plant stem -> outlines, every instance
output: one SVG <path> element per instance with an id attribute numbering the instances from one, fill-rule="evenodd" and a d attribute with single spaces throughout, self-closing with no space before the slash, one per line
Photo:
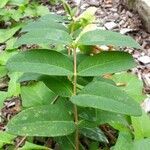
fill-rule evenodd
<path id="1" fill-rule="evenodd" d="M 79 134 L 78 131 L 79 133 L 78 128 L 78 112 L 77 107 L 78 106 L 74 105 L 74 116 L 76 127 L 75 140 L 76 150 L 79 150 Z M 74 61 L 74 79 L 73 90 L 73 94 L 76 95 L 77 91 L 77 59 L 76 52 L 76 48 L 73 49 Z"/>
<path id="2" fill-rule="evenodd" d="M 18 144 L 16 145 L 15 150 L 17 150 L 22 144 L 26 139 L 28 137 L 25 136 L 23 137 L 22 138 Z"/>

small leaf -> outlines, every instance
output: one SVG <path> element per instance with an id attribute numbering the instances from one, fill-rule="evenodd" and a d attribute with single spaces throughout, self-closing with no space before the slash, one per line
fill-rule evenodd
<path id="1" fill-rule="evenodd" d="M 14 135 L 11 135 L 3 131 L 0 131 L 0 147 L 1 149 L 3 145 L 8 144 L 13 144 L 13 141 L 15 137 Z"/>
<path id="2" fill-rule="evenodd" d="M 4 0 L 0 1 L 0 8 L 2 8 L 6 5 L 9 0 Z"/>
<path id="3" fill-rule="evenodd" d="M 47 20 L 42 20 L 40 19 L 34 22 L 32 22 L 26 25 L 22 30 L 22 32 L 27 32 L 35 30 L 37 31 L 38 30 L 42 30 L 40 29 L 44 30 L 43 29 L 51 30 L 52 28 L 62 30 L 67 31 L 67 28 L 63 25 L 61 23 L 55 22 L 51 23 L 53 22 L 47 22 Z"/>
<path id="4" fill-rule="evenodd" d="M 62 137 L 57 137 L 55 138 L 59 145 L 59 148 L 62 150 L 67 150 L 65 149 L 71 150 L 75 150 L 76 149 L 75 146 L 74 135 L 70 135 Z"/>
<path id="5" fill-rule="evenodd" d="M 150 119 L 148 115 L 143 111 L 142 114 L 142 116 L 138 117 L 131 117 L 132 123 L 132 127 L 133 125 L 134 131 L 135 139 L 140 139 L 148 137 L 150 137 L 150 126 L 149 128 L 150 123 Z"/>
<path id="6" fill-rule="evenodd" d="M 18 53 L 15 51 L 7 52 L 9 51 L 3 51 L 2 53 L 1 51 L 0 58 L 0 65 L 4 65 L 2 66 L 6 65 L 6 63 L 10 57 L 11 57 L 16 54 Z"/>
<path id="7" fill-rule="evenodd" d="M 29 0 L 9 0 L 9 4 L 12 5 L 17 5 L 18 6 L 28 4 Z"/>
<path id="8" fill-rule="evenodd" d="M 29 72 L 34 73 L 38 73 L 48 75 L 69 76 L 68 75 L 73 75 L 73 62 L 66 56 L 60 53 L 55 51 L 45 50 L 33 50 L 26 52 L 22 52 L 10 58 L 7 63 L 7 67 L 9 70 L 10 71 L 15 71 L 27 73 Z"/>
<path id="9" fill-rule="evenodd" d="M 75 129 L 75 125 L 72 119 L 72 118 L 66 110 L 64 106 L 64 108 L 61 106 L 54 104 L 56 105 L 46 105 L 35 107 L 30 108 L 23 111 L 17 115 L 13 118 L 11 120 L 8 124 L 7 127 L 7 132 L 13 134 L 24 136 L 38 136 L 49 137 L 64 136 L 73 133 Z"/>
<path id="10" fill-rule="evenodd" d="M 69 97 L 73 95 L 73 86 L 71 82 L 66 78 L 68 77 L 56 77 L 44 76 L 39 79 L 39 80 L 43 81 L 48 88 L 50 89 L 56 94 L 63 97 Z"/>
<path id="11" fill-rule="evenodd" d="M 73 86 L 71 82 L 72 81 L 69 81 L 67 77 L 55 76 L 56 77 L 52 76 L 48 76 L 39 74 L 31 73 L 26 73 L 24 74 L 20 77 L 19 82 L 34 80 L 36 81 L 40 81 L 44 82 L 46 86 L 50 89 L 56 94 L 63 97 L 69 97 L 73 95 Z"/>
<path id="12" fill-rule="evenodd" d="M 39 5 L 37 6 L 36 7 L 36 16 L 43 16 L 49 14 L 49 8 L 47 6 Z"/>
<path id="13" fill-rule="evenodd" d="M 3 103 L 4 101 L 7 97 L 7 92 L 0 91 L 0 110 L 3 106 Z"/>
<path id="14" fill-rule="evenodd" d="M 81 134 L 82 134 L 87 137 L 93 140 L 101 142 L 108 143 L 108 141 L 106 137 L 102 131 L 98 128 L 97 127 L 95 128 L 84 128 L 80 129 Z"/>
<path id="15" fill-rule="evenodd" d="M 131 150 L 149 150 L 150 148 L 150 138 L 145 138 L 147 139 L 136 140 L 133 145 L 133 149 Z"/>
<path id="16" fill-rule="evenodd" d="M 127 47 L 140 48 L 139 44 L 134 40 L 130 37 L 125 35 L 120 34 L 120 33 L 104 30 L 97 30 L 99 29 L 91 31 L 90 31 L 83 34 L 77 42 L 78 45 L 107 45 L 116 46 Z"/>
<path id="17" fill-rule="evenodd" d="M 92 56 L 90 56 L 82 61 L 81 62 L 78 67 L 78 75 L 81 76 L 97 76 L 109 73 L 114 73 L 130 69 L 134 67 L 135 65 L 135 64 L 134 60 L 130 54 L 123 52 L 116 51 L 112 51 L 110 52 L 103 52 L 99 54 Z"/>
<path id="18" fill-rule="evenodd" d="M 84 107 L 88 107 L 95 108 L 112 112 L 123 114 L 131 115 L 136 116 L 140 116 L 141 114 L 141 109 L 139 105 L 130 97 L 124 92 L 122 91 L 117 87 L 105 82 L 101 82 L 100 81 L 96 82 L 93 82 L 89 84 L 82 89 L 80 93 L 76 96 L 72 96 L 71 99 L 72 103 L 76 104 L 76 105 Z"/>
<path id="19" fill-rule="evenodd" d="M 123 132 L 120 132 L 119 135 L 117 142 L 113 148 L 113 150 L 133 150 L 133 146 L 132 137 L 130 134 L 131 133 L 125 132 L 127 133 Z"/>
<path id="20" fill-rule="evenodd" d="M 42 146 L 28 142 L 27 140 L 25 144 L 23 147 L 22 147 L 17 150 L 32 150 L 30 149 L 34 150 L 32 149 L 37 150 L 51 150 L 51 149 L 44 146 Z"/>
<path id="21" fill-rule="evenodd" d="M 143 92 L 143 82 L 141 80 L 140 81 L 136 75 L 130 73 L 122 72 L 124 73 L 119 73 L 112 76 L 112 80 L 113 80 L 117 83 L 115 84 L 120 83 L 124 84 L 124 86 L 120 86 L 121 89 L 123 90 L 134 99 L 138 102 L 139 102 L 139 103 L 143 101 L 146 97 L 143 93 L 142 90 Z"/>
<path id="22" fill-rule="evenodd" d="M 3 43 L 14 35 L 21 27 L 21 25 L 15 27 L 14 28 L 8 29 L 0 29 L 0 43 Z"/>
<path id="23" fill-rule="evenodd" d="M 74 139 L 75 135 L 76 134 L 71 134 L 71 135 L 60 137 L 56 137 L 55 139 L 59 145 L 59 149 L 64 150 L 76 150 L 75 141 Z M 79 143 L 79 149 L 81 150 L 85 150 L 85 147 L 84 149 L 81 143 Z"/>
<path id="24" fill-rule="evenodd" d="M 41 17 L 39 20 L 41 21 L 50 22 L 62 22 L 63 23 L 66 19 L 67 21 L 67 17 L 65 16 L 58 15 L 54 13 L 50 13 L 46 15 Z"/>
<path id="25" fill-rule="evenodd" d="M 0 78 L 4 77 L 7 73 L 7 70 L 5 66 L 0 66 Z"/>
<path id="26" fill-rule="evenodd" d="M 9 74 L 10 79 L 8 87 L 8 92 L 7 96 L 11 97 L 14 96 L 19 96 L 20 92 L 20 83 L 17 83 L 17 81 L 22 74 L 23 73 L 14 72 Z"/>
<path id="27" fill-rule="evenodd" d="M 35 44 L 39 45 L 44 44 L 50 44 L 48 45 L 52 44 L 55 45 L 59 44 L 68 45 L 72 43 L 72 39 L 70 35 L 66 32 L 62 30 L 59 30 L 54 28 L 48 29 L 45 28 L 41 30 L 35 29 L 23 35 L 19 38 L 15 44 L 15 46 L 19 46 L 18 47 L 25 44 L 29 44 L 31 45 Z"/>
<path id="28" fill-rule="evenodd" d="M 50 104 L 56 96 L 53 92 L 46 87 L 44 83 L 40 82 L 39 82 L 26 86 L 22 86 L 21 89 L 21 93 L 22 103 L 23 107 L 28 107 L 42 105 L 46 104 Z"/>
<path id="29" fill-rule="evenodd" d="M 120 131 L 121 130 L 122 132 L 122 129 L 127 129 L 129 127 L 128 118 L 126 115 L 119 114 L 107 111 L 99 110 L 100 109 L 86 108 L 82 108 L 80 113 L 80 109 L 77 111 L 79 111 L 79 115 L 81 119 L 87 120 L 87 121 L 95 123 L 96 127 L 97 126 L 104 124 L 108 124 L 112 126 L 114 128 Z"/>

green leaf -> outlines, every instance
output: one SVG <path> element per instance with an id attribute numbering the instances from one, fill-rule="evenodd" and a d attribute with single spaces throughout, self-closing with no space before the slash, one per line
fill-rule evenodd
<path id="1" fill-rule="evenodd" d="M 59 105 L 54 104 L 56 105 L 45 105 L 37 107 L 33 107 L 25 110 L 20 113 L 13 118 L 11 120 L 8 124 L 7 127 L 7 132 L 10 133 L 19 135 L 24 136 L 38 136 L 49 137 L 64 136 L 73 133 L 75 129 L 75 125 L 72 118 L 66 110 L 65 112 L 65 106 L 64 108 L 59 106 Z"/>
<path id="2" fill-rule="evenodd" d="M 0 110 L 3 106 L 3 103 L 4 101 L 7 97 L 7 92 L 4 92 L 0 91 Z"/>
<path id="3" fill-rule="evenodd" d="M 44 75 L 43 75 L 35 73 L 24 73 L 18 80 L 18 82 L 31 81 L 40 81 L 40 78 L 46 76 Z M 49 75 L 49 77 L 50 77 L 50 76 Z"/>
<path id="4" fill-rule="evenodd" d="M 3 145 L 8 144 L 13 144 L 13 141 L 15 137 L 14 135 L 11 135 L 3 131 L 4 132 L 0 131 L 0 147 L 1 149 Z"/>
<path id="5" fill-rule="evenodd" d="M 25 144 L 23 147 L 22 147 L 17 150 L 51 150 L 51 149 L 44 146 L 42 146 L 28 142 L 27 140 Z"/>
<path id="6" fill-rule="evenodd" d="M 61 137 L 57 137 L 56 140 L 60 147 L 58 147 L 62 150 L 67 150 L 65 149 L 71 150 L 75 150 L 75 146 L 74 135 L 72 136 L 73 135 L 69 135 L 67 136 Z"/>
<path id="7" fill-rule="evenodd" d="M 10 74 L 9 75 L 10 79 L 8 87 L 8 92 L 7 96 L 10 97 L 15 96 L 19 96 L 20 92 L 20 83 L 17 83 L 17 81 L 22 74 L 22 73 L 15 72 Z"/>
<path id="8" fill-rule="evenodd" d="M 9 4 L 14 5 L 21 6 L 19 5 L 24 5 L 29 3 L 29 0 L 9 0 Z"/>
<path id="9" fill-rule="evenodd" d="M 73 95 L 73 86 L 71 82 L 66 78 L 68 77 L 56 77 L 44 76 L 39 79 L 39 80 L 43 81 L 48 88 L 50 89 L 56 94 L 63 97 L 69 97 Z"/>
<path id="10" fill-rule="evenodd" d="M 114 81 L 113 80 L 101 77 L 97 76 L 99 77 L 95 77 L 94 76 L 93 81 L 97 81 L 95 82 L 99 81 L 108 83 L 114 85 L 116 85 Z"/>
<path id="11" fill-rule="evenodd" d="M 123 114 L 131 115 L 136 116 L 140 116 L 141 114 L 141 109 L 139 105 L 130 97 L 124 92 L 122 91 L 117 87 L 105 82 L 101 82 L 100 81 L 96 82 L 93 82 L 89 84 L 82 89 L 80 93 L 76 96 L 72 96 L 71 99 L 72 103 L 76 104 L 76 105 L 84 107 L 88 107 L 95 108 L 112 112 Z"/>
<path id="12" fill-rule="evenodd" d="M 0 1 L 0 8 L 2 8 L 6 5 L 9 0 L 4 0 Z"/>
<path id="13" fill-rule="evenodd" d="M 139 102 L 139 103 L 143 101 L 146 97 L 143 93 L 142 90 L 143 92 L 143 82 L 139 79 L 138 78 L 136 75 L 130 73 L 122 72 L 124 73 L 120 73 L 113 75 L 112 79 L 117 83 L 115 84 L 119 83 L 124 84 L 124 86 L 120 86 L 121 89 L 123 90 L 134 99 L 138 102 Z"/>
<path id="14" fill-rule="evenodd" d="M 124 52 L 112 51 L 110 52 L 103 52 L 99 54 L 92 56 L 90 56 L 82 61 L 81 62 L 78 66 L 78 75 L 81 76 L 97 76 L 109 73 L 114 73 L 130 69 L 134 67 L 135 65 L 135 64 L 134 60 L 130 54 Z"/>
<path id="15" fill-rule="evenodd" d="M 135 141 L 133 145 L 133 149 L 131 150 L 149 150 L 150 148 L 150 138 L 145 138 L 147 139 L 143 139 Z"/>
<path id="16" fill-rule="evenodd" d="M 80 129 L 80 133 L 84 135 L 84 136 L 96 141 L 107 143 L 108 143 L 108 141 L 106 137 L 102 131 L 98 128 L 97 127 L 95 128 L 84 128 Z"/>
<path id="17" fill-rule="evenodd" d="M 22 30 L 22 32 L 27 32 L 35 30 L 37 31 L 38 30 L 42 30 L 40 29 L 44 30 L 42 29 L 51 30 L 52 28 L 57 29 L 67 31 L 67 28 L 63 25 L 61 23 L 55 22 L 51 23 L 53 22 L 47 22 L 47 20 L 42 20 L 40 19 L 34 22 L 32 22 L 26 25 Z"/>
<path id="18" fill-rule="evenodd" d="M 112 126 L 114 128 L 120 131 L 121 129 L 121 131 L 125 129 L 126 130 L 129 126 L 128 119 L 126 115 L 123 115 L 107 111 L 99 110 L 100 109 L 86 108 L 82 109 L 84 108 L 82 108 L 80 114 L 80 108 L 79 111 L 79 115 L 81 119 L 87 120 L 91 122 L 95 123 L 96 127 L 97 126 L 104 124 L 108 124 Z"/>
<path id="19" fill-rule="evenodd" d="M 44 28 L 44 30 L 42 27 L 42 30 L 35 29 L 23 35 L 19 38 L 15 44 L 15 46 L 19 46 L 18 47 L 25 44 L 29 44 L 31 45 L 35 44 L 39 45 L 44 44 L 51 44 L 55 45 L 59 44 L 68 45 L 72 43 L 72 39 L 71 37 L 66 31 L 60 30 L 53 28 L 48 29 Z"/>
<path id="20" fill-rule="evenodd" d="M 96 110 L 96 121 L 100 124 L 104 124 L 108 123 L 113 126 L 117 124 L 120 124 L 127 127 L 129 126 L 129 124 L 127 120 L 127 116 L 120 114 L 113 113 L 108 111 Z"/>
<path id="21" fill-rule="evenodd" d="M 59 149 L 64 150 L 76 150 L 75 141 L 74 139 L 75 135 L 76 134 L 71 134 L 71 135 L 60 137 L 56 137 L 55 139 L 56 141 L 59 145 Z M 79 149 L 81 150 L 85 150 L 85 147 L 84 149 L 81 143 L 79 143 Z"/>
<path id="22" fill-rule="evenodd" d="M 47 50 L 41 49 L 43 50 L 33 50 L 26 52 L 22 52 L 10 58 L 7 63 L 7 67 L 9 70 L 10 71 L 15 71 L 27 73 L 29 72 L 32 73 L 38 73 L 48 75 L 69 76 L 68 75 L 73 75 L 73 62 L 66 56 L 58 52 L 54 51 Z"/>
<path id="23" fill-rule="evenodd" d="M 66 20 L 68 20 L 66 16 L 64 16 L 58 15 L 54 13 L 50 13 L 46 15 L 41 17 L 39 20 L 41 21 L 50 22 L 62 22 L 62 23 Z"/>
<path id="24" fill-rule="evenodd" d="M 73 95 L 73 86 L 71 82 L 72 81 L 69 81 L 67 77 L 55 76 L 56 77 L 52 76 L 47 76 L 39 74 L 30 73 L 26 73 L 22 75 L 18 81 L 21 82 L 33 80 L 37 81 L 41 81 L 45 83 L 46 86 L 50 89 L 56 94 L 63 97 L 69 97 Z"/>
<path id="25" fill-rule="evenodd" d="M 5 66 L 0 66 L 0 78 L 4 77 L 7 73 L 7 70 Z"/>
<path id="26" fill-rule="evenodd" d="M 47 6 L 39 5 L 36 7 L 36 12 L 37 16 L 43 16 L 49 14 L 49 8 Z"/>
<path id="27" fill-rule="evenodd" d="M 23 107 L 27 107 L 36 106 L 40 105 L 49 104 L 53 101 L 56 96 L 53 92 L 46 87 L 44 83 L 40 82 L 37 82 L 30 85 L 24 86 L 21 87 L 21 93 L 22 103 Z"/>
<path id="28" fill-rule="evenodd" d="M 148 115 L 143 111 L 142 114 L 142 116 L 138 117 L 131 117 L 132 123 L 132 127 L 133 125 L 134 131 L 135 139 L 140 139 L 148 137 L 150 137 L 150 126 L 149 128 L 150 123 L 150 119 Z"/>
<path id="29" fill-rule="evenodd" d="M 16 43 L 17 38 L 15 37 L 10 39 L 6 42 L 6 47 L 7 51 L 11 51 L 11 50 L 16 48 L 14 45 L 15 41 Z"/>
<path id="30" fill-rule="evenodd" d="M 90 31 L 83 34 L 77 42 L 78 45 L 107 45 L 116 46 L 127 47 L 140 48 L 139 44 L 134 40 L 130 37 L 125 35 L 120 34 L 120 33 L 104 30 L 92 30 L 94 31 Z"/>
<path id="31" fill-rule="evenodd" d="M 113 147 L 113 150 L 133 150 L 132 147 L 133 149 L 132 135 L 131 137 L 130 133 L 124 132 L 120 132 L 116 145 Z"/>
<path id="32" fill-rule="evenodd" d="M 15 51 L 10 52 L 6 51 L 2 51 L 4 52 L 1 52 L 0 57 L 0 65 L 6 65 L 6 63 L 10 57 L 11 57 L 16 54 L 18 53 Z"/>
<path id="33" fill-rule="evenodd" d="M 14 35 L 21 27 L 21 25 L 14 27 L 10 29 L 0 29 L 0 43 L 3 43 Z"/>
<path id="34" fill-rule="evenodd" d="M 126 149 L 131 150 L 149 150 L 150 144 L 150 138 L 143 139 L 139 140 L 132 141 L 132 137 L 129 133 L 121 132 L 119 135 L 116 145 L 114 146 L 112 150 L 128 150 Z"/>

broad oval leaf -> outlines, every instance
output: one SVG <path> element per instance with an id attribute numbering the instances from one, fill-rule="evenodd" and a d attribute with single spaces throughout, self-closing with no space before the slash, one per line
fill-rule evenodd
<path id="1" fill-rule="evenodd" d="M 128 132 L 120 132 L 116 143 L 115 146 L 114 145 L 112 149 L 115 150 L 134 150 L 133 147 L 132 135 Z"/>
<path id="2" fill-rule="evenodd" d="M 57 22 L 53 22 L 52 24 L 52 22 L 48 22 L 45 20 L 38 20 L 34 22 L 32 22 L 28 24 L 24 27 L 23 26 L 22 32 L 27 32 L 35 30 L 43 30 L 44 29 L 51 30 L 52 28 L 62 30 L 67 31 L 67 28 L 62 24 Z"/>
<path id="3" fill-rule="evenodd" d="M 139 44 L 134 40 L 130 37 L 125 35 L 120 34 L 120 33 L 104 30 L 97 30 L 99 29 L 91 31 L 90 31 L 83 34 L 77 42 L 78 45 L 107 45 L 116 46 L 127 47 L 140 48 Z"/>
<path id="4" fill-rule="evenodd" d="M 3 145 L 8 144 L 13 144 L 14 137 L 15 138 L 17 137 L 13 135 L 11 135 L 3 131 L 0 131 L 0 148 L 4 147 L 3 146 Z"/>
<path id="5" fill-rule="evenodd" d="M 33 107 L 25 110 L 20 113 L 13 118 L 12 119 L 8 124 L 7 127 L 7 132 L 13 134 L 24 136 L 36 136 L 51 137 L 62 136 L 67 135 L 73 133 L 75 129 L 75 125 L 73 120 L 69 113 L 61 106 L 54 104 L 56 105 L 45 105 L 37 107 Z"/>
<path id="6" fill-rule="evenodd" d="M 0 66 L 0 78 L 4 77 L 7 73 L 7 70 L 5 66 Z"/>
<path id="7" fill-rule="evenodd" d="M 29 81 L 31 80 L 40 81 L 44 82 L 46 86 L 50 89 L 56 94 L 63 97 L 69 97 L 73 95 L 73 86 L 71 82 L 72 81 L 69 81 L 67 77 L 55 76 L 47 76 L 39 74 L 31 73 L 26 73 L 24 74 L 20 77 L 19 82 Z"/>
<path id="8" fill-rule="evenodd" d="M 123 73 L 118 73 L 113 75 L 112 77 L 112 81 L 113 79 L 115 83 L 116 81 L 116 84 L 124 84 L 124 86 L 120 86 L 121 89 L 123 90 L 134 99 L 139 103 L 143 101 L 146 97 L 146 95 L 144 95 L 143 90 L 143 82 L 141 80 L 140 81 L 136 75 L 130 73 L 122 72 Z"/>
<path id="9" fill-rule="evenodd" d="M 57 76 L 53 77 L 47 76 L 42 76 L 44 77 L 40 77 L 39 80 L 43 81 L 48 88 L 50 89 L 56 94 L 63 97 L 71 97 L 73 94 L 73 83 L 72 85 L 71 81 L 69 81 L 67 77 L 55 77 Z"/>
<path id="10" fill-rule="evenodd" d="M 150 138 L 142 138 L 144 139 L 136 140 L 135 140 L 133 144 L 133 148 L 130 150 L 149 150 L 150 148 Z"/>
<path id="11" fill-rule="evenodd" d="M 97 127 L 93 128 L 89 128 L 85 127 L 85 128 L 80 129 L 81 134 L 85 135 L 84 136 L 96 141 L 107 143 L 108 143 L 108 141 L 105 135 L 101 130 L 101 129 Z"/>
<path id="12" fill-rule="evenodd" d="M 150 123 L 150 119 L 148 115 L 149 114 L 146 114 L 143 110 L 142 115 L 143 116 L 137 117 L 131 117 L 132 123 L 132 125 L 134 129 L 134 135 L 136 140 L 139 139 L 150 137 L 150 126 L 149 128 Z"/>
<path id="13" fill-rule="evenodd" d="M 3 91 L 0 91 L 0 110 L 3 106 L 4 101 L 7 97 L 8 93 Z"/>
<path id="14" fill-rule="evenodd" d="M 125 115 L 115 113 L 107 111 L 99 110 L 101 109 L 86 108 L 82 108 L 82 112 L 79 115 L 82 119 L 90 121 L 96 122 L 97 125 L 104 124 L 108 123 L 109 124 L 112 126 L 115 126 L 113 125 L 117 124 L 124 126 L 127 126 L 125 127 L 129 126 L 129 124 L 127 120 L 127 116 Z"/>
<path id="15" fill-rule="evenodd" d="M 21 93 L 22 103 L 23 107 L 29 107 L 47 104 L 49 104 L 54 100 L 56 96 L 52 91 L 47 88 L 45 84 L 41 82 L 37 82 L 26 86 L 22 86 L 21 89 Z"/>
<path id="16" fill-rule="evenodd" d="M 10 29 L 0 29 L 0 43 L 3 43 L 4 42 L 13 36 L 22 26 L 23 25 L 19 25 Z"/>
<path id="17" fill-rule="evenodd" d="M 141 109 L 138 103 L 137 103 L 130 97 L 124 92 L 122 91 L 117 87 L 105 82 L 101 82 L 99 81 L 97 82 L 93 82 L 89 84 L 83 89 L 81 91 L 78 95 L 74 96 L 71 97 L 71 101 L 75 104 L 79 106 L 86 107 L 90 107 L 108 111 L 117 113 L 130 115 L 137 116 L 141 115 Z"/>
<path id="18" fill-rule="evenodd" d="M 41 21 L 54 22 L 62 22 L 62 23 L 66 20 L 67 20 L 69 19 L 65 16 L 58 15 L 54 13 L 50 13 L 48 14 L 43 16 L 38 20 Z"/>
<path id="19" fill-rule="evenodd" d="M 92 56 L 87 57 L 87 58 L 80 62 L 80 64 L 78 66 L 78 75 L 81 76 L 97 76 L 109 73 L 114 73 L 130 69 L 134 67 L 135 65 L 135 63 L 133 57 L 129 54 L 125 52 L 113 51 L 109 52 L 103 52 L 99 54 Z"/>
<path id="20" fill-rule="evenodd" d="M 74 74 L 73 73 L 73 62 L 66 56 L 58 52 L 49 50 L 42 49 L 40 50 L 33 50 L 26 52 L 22 52 L 10 58 L 7 63 L 7 67 L 9 71 L 13 71 L 22 72 L 26 73 L 27 72 L 43 74 L 48 75 L 66 76 Z"/>
<path id="21" fill-rule="evenodd" d="M 45 28 L 41 30 L 37 29 L 35 29 L 23 35 L 19 38 L 15 44 L 15 46 L 19 46 L 18 47 L 22 45 L 27 44 L 31 45 L 35 44 L 39 45 L 44 44 L 50 44 L 55 45 L 59 44 L 68 45 L 72 43 L 72 37 L 65 31 L 57 29 L 52 28 L 48 29 Z"/>
<path id="22" fill-rule="evenodd" d="M 62 150 L 67 150 L 65 149 L 71 150 L 75 150 L 76 149 L 74 137 L 74 134 L 70 134 L 72 135 L 61 137 L 56 137 L 55 139 L 59 145 L 59 148 Z"/>

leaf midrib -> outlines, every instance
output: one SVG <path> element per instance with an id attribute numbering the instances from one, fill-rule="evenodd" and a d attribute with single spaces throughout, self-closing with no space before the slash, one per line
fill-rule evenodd
<path id="1" fill-rule="evenodd" d="M 44 121 L 43 119 L 42 121 L 34 121 L 34 122 L 31 122 L 32 120 L 29 120 L 29 122 L 26 123 L 25 121 L 24 123 L 22 124 L 22 122 L 17 122 L 17 125 L 15 121 L 13 122 L 12 120 L 11 125 L 20 126 L 20 125 L 22 126 L 22 125 L 25 126 L 25 125 L 30 125 L 30 124 L 38 124 L 39 123 L 40 124 L 40 123 L 43 124 L 43 123 L 74 123 L 73 121 L 69 120 L 68 121 Z M 30 122 L 30 123 L 29 123 Z"/>
<path id="2" fill-rule="evenodd" d="M 117 102 L 128 106 L 128 107 L 133 108 L 131 105 L 129 106 L 128 104 L 124 103 L 116 99 L 111 99 L 107 97 L 96 95 L 95 94 L 79 94 L 79 96 L 91 96 L 91 97 L 95 97 L 99 99 L 100 98 L 103 99 L 104 98 L 104 99 L 107 99 L 108 101 L 114 101 L 114 102 Z M 130 106 L 131 106 L 131 107 Z"/>
<path id="3" fill-rule="evenodd" d="M 88 68 L 82 69 L 84 70 L 79 71 L 79 75 L 84 72 L 91 69 L 96 67 L 100 67 L 104 65 L 108 65 L 110 63 L 114 62 L 119 63 L 122 59 L 118 59 L 120 60 L 116 60 L 114 61 L 114 60 L 107 62 L 105 62 L 101 64 L 97 64 Z M 129 64 L 129 61 L 125 61 L 128 62 Z"/>
<path id="4" fill-rule="evenodd" d="M 35 64 L 33 65 L 37 64 L 35 65 L 41 65 L 39 64 L 46 65 L 43 63 L 38 63 L 34 62 L 36 63 L 28 62 L 21 62 L 21 64 L 19 62 L 16 61 L 16 62 L 11 63 L 10 65 L 14 64 L 18 64 L 19 63 L 21 65 L 23 64 L 27 65 L 25 64 L 33 66 L 31 65 Z M 63 69 L 68 71 L 68 74 L 70 72 L 72 76 L 73 72 L 70 70 L 67 69 L 69 68 L 64 68 L 61 66 L 49 64 L 45 64 L 48 65 L 50 67 L 56 68 L 55 67 Z"/>

